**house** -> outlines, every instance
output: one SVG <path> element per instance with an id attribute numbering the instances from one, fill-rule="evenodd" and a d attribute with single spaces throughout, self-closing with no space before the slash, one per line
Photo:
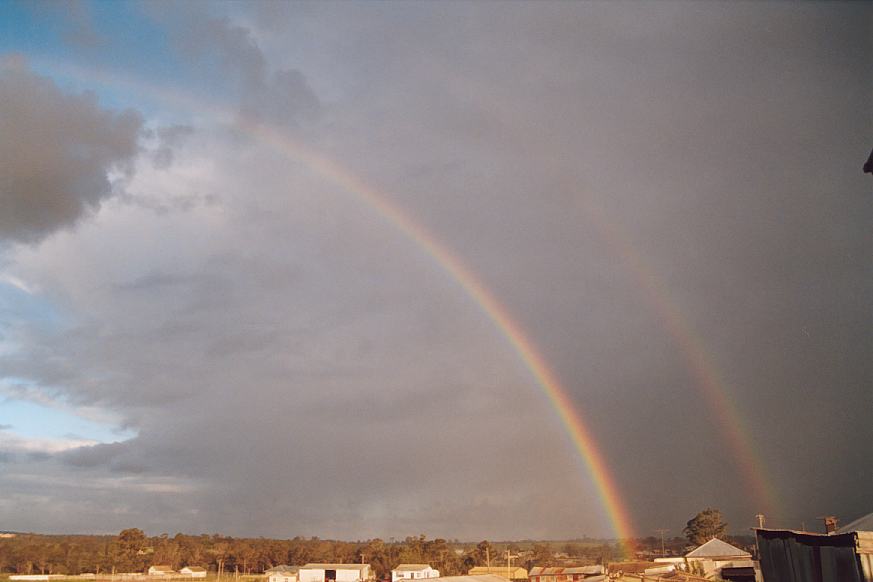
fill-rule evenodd
<path id="1" fill-rule="evenodd" d="M 396 582 L 399 580 L 408 580 L 432 578 L 439 578 L 440 572 L 427 564 L 400 564 L 391 571 L 392 582 Z"/>
<path id="2" fill-rule="evenodd" d="M 154 565 L 149 567 L 147 574 L 150 576 L 170 576 L 177 573 L 168 565 Z"/>
<path id="3" fill-rule="evenodd" d="M 531 582 L 576 582 L 584 580 L 589 580 L 593 577 L 602 576 L 606 574 L 605 568 L 601 565 L 589 565 L 591 566 L 569 567 L 533 567 L 529 575 Z"/>
<path id="4" fill-rule="evenodd" d="M 198 566 L 186 566 L 179 571 L 179 573 L 185 576 L 193 578 L 205 578 L 207 574 L 207 570 L 205 568 Z"/>
<path id="5" fill-rule="evenodd" d="M 295 566 L 289 566 L 283 564 L 265 571 L 268 577 L 268 582 L 298 582 L 299 567 Z"/>
<path id="6" fill-rule="evenodd" d="M 371 568 L 369 564 L 342 564 L 320 563 L 309 563 L 299 568 L 298 575 L 298 582 L 327 582 L 331 581 L 340 582 L 365 582 L 374 578 Z"/>
<path id="7" fill-rule="evenodd" d="M 439 578 L 439 582 L 506 582 L 505 576 L 499 576 L 495 574 L 484 574 L 482 575 L 467 575 L 443 577 Z"/>
<path id="8" fill-rule="evenodd" d="M 717 538 L 713 538 L 686 554 L 685 559 L 689 573 L 697 573 L 706 577 L 718 576 L 722 568 L 745 567 L 754 567 L 751 554 Z"/>
<path id="9" fill-rule="evenodd" d="M 492 566 L 481 566 L 472 568 L 468 571 L 468 575 L 472 576 L 493 575 L 499 576 L 505 580 L 528 580 L 528 573 L 526 569 L 518 566 L 509 567 L 505 566 L 494 565 Z"/>
<path id="10" fill-rule="evenodd" d="M 764 582 L 873 582 L 873 513 L 830 533 L 817 533 L 802 531 L 755 528 L 760 557 L 760 567 Z"/>

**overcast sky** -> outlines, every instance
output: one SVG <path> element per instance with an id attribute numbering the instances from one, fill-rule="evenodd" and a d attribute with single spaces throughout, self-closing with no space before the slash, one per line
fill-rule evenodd
<path id="1" fill-rule="evenodd" d="M 597 443 L 639 536 L 663 527 L 678 536 L 685 521 L 707 505 L 722 509 L 733 532 L 746 532 L 762 510 L 770 525 L 796 528 L 828 513 L 847 521 L 873 510 L 873 177 L 860 171 L 873 143 L 873 8 L 870 3 L 484 3 L 171 3 L 5 2 L 0 5 L 0 529 L 46 532 L 220 532 L 233 535 L 362 538 L 424 534 L 465 539 L 554 538 L 615 535 L 592 479 L 550 402 L 494 322 L 432 256 L 357 190 L 311 161 L 328 161 L 422 225 L 493 293 L 558 377 Z"/>

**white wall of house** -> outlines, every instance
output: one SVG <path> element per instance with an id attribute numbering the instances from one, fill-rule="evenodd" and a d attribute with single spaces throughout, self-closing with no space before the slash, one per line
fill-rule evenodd
<path id="1" fill-rule="evenodd" d="M 270 574 L 268 578 L 269 582 L 298 582 L 298 575 L 287 572 L 275 572 Z"/>
<path id="2" fill-rule="evenodd" d="M 207 573 L 205 570 L 193 570 L 188 567 L 180 569 L 180 574 L 194 578 L 205 578 Z"/>
<path id="3" fill-rule="evenodd" d="M 336 569 L 336 582 L 357 582 L 363 580 L 367 580 L 372 577 L 368 566 L 362 571 L 356 567 L 353 569 L 342 569 L 339 565 Z M 301 568 L 298 574 L 299 582 L 324 582 L 326 570 L 321 568 Z"/>
<path id="4" fill-rule="evenodd" d="M 439 578 L 439 571 L 429 566 L 427 568 L 416 570 L 392 570 L 392 582 L 397 582 L 400 580 L 412 580 L 434 578 Z"/>

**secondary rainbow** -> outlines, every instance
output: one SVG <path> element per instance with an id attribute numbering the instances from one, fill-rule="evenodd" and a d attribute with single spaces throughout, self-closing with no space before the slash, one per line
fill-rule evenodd
<path id="1" fill-rule="evenodd" d="M 764 464 L 756 453 L 746 426 L 736 404 L 729 396 L 729 391 L 721 378 L 721 373 L 711 357 L 703 347 L 704 343 L 671 298 L 663 282 L 648 266 L 616 221 L 608 218 L 601 207 L 589 202 L 584 204 L 584 210 L 598 230 L 600 235 L 621 258 L 629 272 L 633 274 L 649 303 L 664 324 L 666 329 L 680 349 L 695 384 L 705 397 L 709 407 L 717 419 L 719 430 L 724 435 L 736 463 L 751 491 L 760 512 L 779 515 L 778 497 L 770 484 Z"/>

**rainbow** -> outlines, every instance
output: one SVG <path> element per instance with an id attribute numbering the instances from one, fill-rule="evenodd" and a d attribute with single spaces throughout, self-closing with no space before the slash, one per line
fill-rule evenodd
<path id="1" fill-rule="evenodd" d="M 729 398 L 727 387 L 721 379 L 721 373 L 703 347 L 704 343 L 670 297 L 663 283 L 648 266 L 630 242 L 630 237 L 621 230 L 618 223 L 608 218 L 601 207 L 587 201 L 584 205 L 584 210 L 598 230 L 600 235 L 619 255 L 629 272 L 633 274 L 648 301 L 679 348 L 687 364 L 691 376 L 707 401 L 708 406 L 717 419 L 718 427 L 728 444 L 732 454 L 761 511 L 771 514 L 778 510 L 777 497 L 765 476 L 766 472 L 764 465 L 752 446 L 748 431 L 735 402 Z"/>
<path id="2" fill-rule="evenodd" d="M 254 122 L 226 109 L 171 89 L 154 87 L 129 76 L 84 68 L 66 63 L 40 61 L 42 68 L 61 73 L 78 80 L 85 79 L 101 84 L 109 84 L 133 90 L 137 93 L 183 109 L 216 118 L 223 123 L 242 128 L 246 133 L 305 166 L 311 171 L 359 198 L 377 212 L 428 255 L 450 277 L 458 283 L 506 339 L 556 411 L 595 486 L 598 496 L 616 536 L 621 540 L 628 540 L 635 536 L 635 530 L 619 489 L 591 433 L 581 415 L 575 408 L 568 393 L 521 327 L 482 282 L 466 267 L 464 263 L 423 226 L 390 201 L 388 197 L 369 186 L 354 174 L 330 159 L 270 127 Z"/>
<path id="3" fill-rule="evenodd" d="M 360 198 L 385 218 L 406 237 L 411 240 L 463 288 L 507 340 L 555 409 L 589 472 L 614 531 L 619 539 L 625 540 L 634 537 L 634 527 L 616 484 L 590 432 L 567 392 L 520 326 L 497 299 L 467 267 L 464 263 L 424 227 L 390 201 L 387 197 L 366 184 L 358 177 L 336 163 L 267 126 L 252 123 L 244 119 L 239 121 L 249 133 L 301 163 L 314 172 Z"/>

